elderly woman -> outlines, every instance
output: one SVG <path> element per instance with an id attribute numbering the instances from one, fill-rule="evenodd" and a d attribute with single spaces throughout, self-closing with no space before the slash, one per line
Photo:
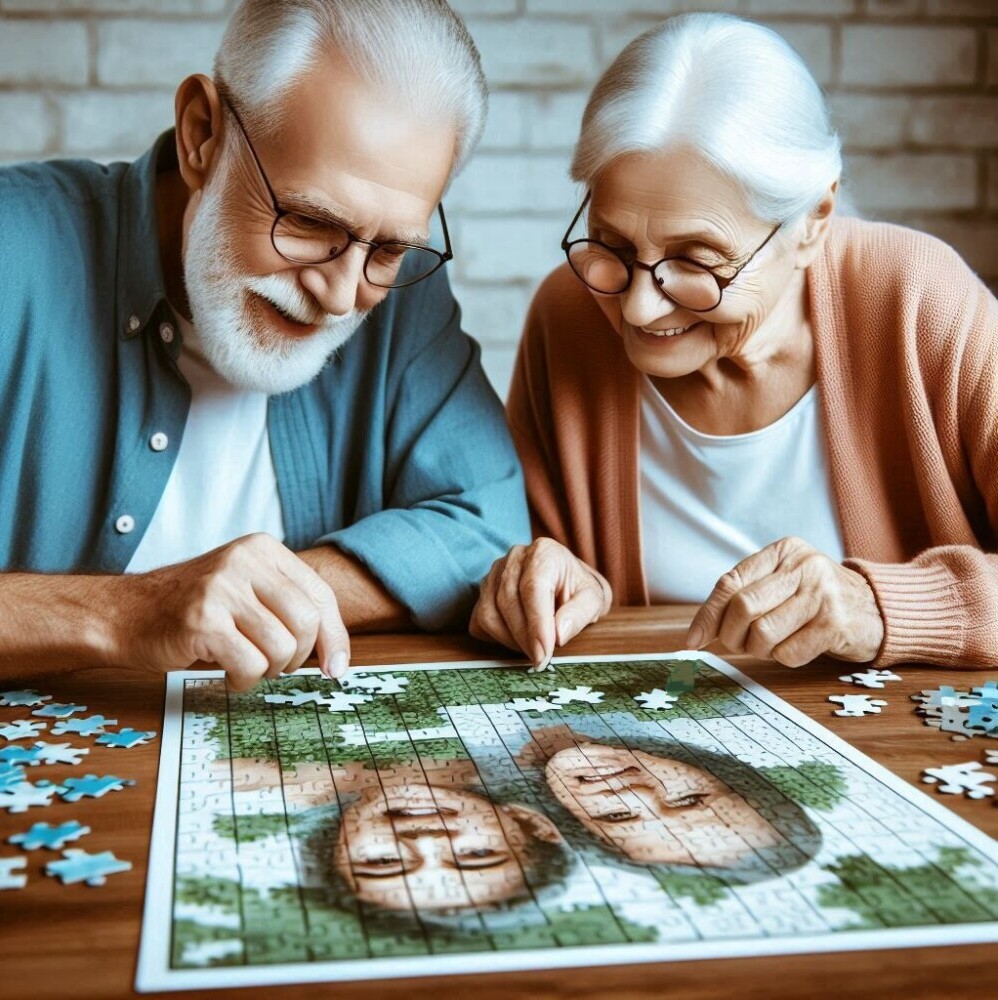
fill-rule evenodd
<path id="1" fill-rule="evenodd" d="M 908 660 L 964 666 L 998 663 L 998 303 L 954 252 L 934 238 L 896 226 L 835 217 L 842 156 L 820 90 L 794 51 L 768 29 L 725 15 L 691 14 L 672 19 L 630 43 L 598 82 L 586 109 L 571 174 L 588 192 L 562 243 L 569 261 L 542 283 L 529 314 L 509 399 L 509 419 L 525 467 L 538 540 L 496 562 L 483 584 L 471 631 L 525 651 L 537 666 L 612 604 L 701 603 L 686 639 L 695 648 L 719 638 L 727 649 L 799 666 L 821 655 L 884 666 Z"/>

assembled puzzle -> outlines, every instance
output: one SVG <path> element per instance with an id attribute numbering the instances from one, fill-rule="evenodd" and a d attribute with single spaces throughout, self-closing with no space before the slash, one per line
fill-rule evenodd
<path id="1" fill-rule="evenodd" d="M 228 691 L 222 673 L 187 672 L 170 675 L 137 988 L 144 991 L 269 984 L 989 941 L 998 939 L 998 859 L 993 841 L 722 661 L 707 654 L 681 654 L 555 660 L 551 671 L 529 674 L 522 665 L 486 662 L 395 665 L 353 671 L 339 684 L 310 669 L 239 694 Z"/>

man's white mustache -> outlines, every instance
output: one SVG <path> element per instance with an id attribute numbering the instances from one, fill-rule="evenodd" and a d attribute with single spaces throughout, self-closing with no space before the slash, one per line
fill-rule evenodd
<path id="1" fill-rule="evenodd" d="M 256 276 L 246 281 L 246 287 L 269 302 L 282 312 L 297 322 L 307 325 L 337 325 L 337 321 L 346 318 L 329 315 L 309 296 L 297 285 L 273 274 L 262 276 Z"/>

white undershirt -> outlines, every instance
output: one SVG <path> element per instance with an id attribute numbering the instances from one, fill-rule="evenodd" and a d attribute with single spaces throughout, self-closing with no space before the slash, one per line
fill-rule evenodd
<path id="1" fill-rule="evenodd" d="M 645 575 L 652 603 L 702 603 L 720 577 L 747 556 L 784 536 L 798 536 L 837 562 L 845 556 L 830 483 L 817 386 L 812 386 L 793 408 L 773 424 L 751 433 L 728 436 L 707 435 L 687 425 L 656 389 L 650 379 L 642 377 L 640 452 L 640 511 Z"/>
<path id="2" fill-rule="evenodd" d="M 184 342 L 177 364 L 190 385 L 192 396 L 182 441 L 166 487 L 152 519 L 125 571 L 139 573 L 192 558 L 252 532 L 266 532 L 283 541 L 284 523 L 267 430 L 267 394 L 233 387 L 216 374 L 199 352 L 197 335 L 189 323 L 179 322 Z"/>

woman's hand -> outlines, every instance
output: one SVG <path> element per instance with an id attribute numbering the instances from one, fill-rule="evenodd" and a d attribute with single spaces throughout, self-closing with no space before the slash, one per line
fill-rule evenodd
<path id="1" fill-rule="evenodd" d="M 528 546 L 514 546 L 506 556 L 496 561 L 481 585 L 480 596 L 471 616 L 470 631 L 476 638 L 495 641 L 526 653 L 537 671 L 546 668 L 556 648 L 564 645 L 586 626 L 596 621 L 610 609 L 612 598 L 611 586 L 600 574 L 576 557 L 564 546 L 549 538 L 539 538 Z"/>
<path id="2" fill-rule="evenodd" d="M 885 635 L 883 621 L 870 586 L 861 574 L 842 566 L 799 539 L 785 537 L 742 561 L 721 578 L 691 623 L 686 644 L 699 649 L 717 637 L 729 651 L 773 659 L 789 667 L 798 667 L 824 654 L 847 661 L 866 662 L 877 657 Z"/>

